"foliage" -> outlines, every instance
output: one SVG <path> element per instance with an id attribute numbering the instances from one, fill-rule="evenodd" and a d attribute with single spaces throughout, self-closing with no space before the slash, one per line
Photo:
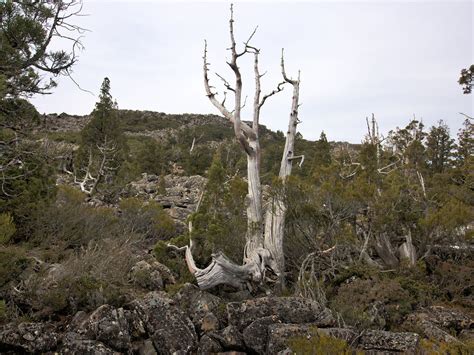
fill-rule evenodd
<path id="1" fill-rule="evenodd" d="M 474 353 L 474 341 L 471 340 L 466 342 L 442 342 L 430 339 L 422 339 L 420 343 L 420 352 L 424 354 L 437 354 L 460 355 L 468 355 Z"/>
<path id="2" fill-rule="evenodd" d="M 454 155 L 454 139 L 450 138 L 449 128 L 441 119 L 436 126 L 432 126 L 428 134 L 426 145 L 428 150 L 426 151 L 430 169 L 433 173 L 441 173 L 452 164 L 452 158 Z"/>
<path id="3" fill-rule="evenodd" d="M 57 202 L 46 207 L 41 212 L 37 214 L 35 219 L 32 223 L 32 227 L 35 231 L 32 237 L 32 241 L 34 245 L 40 245 L 46 248 L 52 248 L 56 250 L 56 257 L 60 257 L 62 251 L 71 248 L 77 249 L 85 245 L 92 241 L 96 241 L 100 239 L 113 238 L 123 233 L 123 231 L 112 209 L 103 207 L 95 208 L 82 203 L 85 199 L 85 195 L 76 189 L 66 186 L 59 186 Z"/>
<path id="4" fill-rule="evenodd" d="M 473 84 L 474 64 L 467 69 L 462 69 L 460 75 L 461 73 L 458 83 L 462 86 L 464 95 L 465 94 L 470 94 L 472 90 Z"/>
<path id="5" fill-rule="evenodd" d="M 110 93 L 110 79 L 104 78 L 100 91 L 99 100 L 96 104 L 91 119 L 81 132 L 81 142 L 75 162 L 75 174 L 81 176 L 84 180 L 91 176 L 95 179 L 92 186 L 89 191 L 91 195 L 96 192 L 98 184 L 104 181 L 110 183 L 124 160 L 128 151 L 123 131 L 119 123 L 117 112 L 117 105 L 114 101 Z"/>
<path id="6" fill-rule="evenodd" d="M 337 355 L 341 354 L 348 355 L 354 353 L 353 349 L 343 340 L 326 335 L 322 332 L 315 329 L 310 330 L 311 335 L 290 338 L 288 344 L 293 354 L 326 354 Z"/>
<path id="7" fill-rule="evenodd" d="M 12 280 L 16 280 L 17 278 L 27 266 L 28 266 L 29 262 L 26 256 L 23 248 L 15 246 L 0 246 L 0 287 L 2 287 Z"/>
<path id="8" fill-rule="evenodd" d="M 44 93 L 57 86 L 52 78 L 45 82 L 41 73 L 48 73 L 52 76 L 69 74 L 69 70 L 76 61 L 75 48 L 81 45 L 78 39 L 72 38 L 71 33 L 82 32 L 80 28 L 69 22 L 71 18 L 79 13 L 81 9 L 81 2 L 76 0 L 47 2 L 39 1 L 33 3 L 13 0 L 0 2 L 0 64 L 0 74 L 3 84 L 3 97 L 31 96 L 36 93 Z M 73 43 L 70 53 L 63 50 L 51 50 L 51 46 L 56 38 L 61 38 L 65 41 Z"/>
<path id="9" fill-rule="evenodd" d="M 341 274 L 332 284 L 337 287 L 328 290 L 331 308 L 338 312 L 348 324 L 363 328 L 374 328 L 392 330 L 403 321 L 404 317 L 417 307 L 429 305 L 437 295 L 437 290 L 430 282 L 422 270 L 401 268 L 387 273 L 361 266 L 355 265 Z"/>
<path id="10" fill-rule="evenodd" d="M 194 281 L 194 277 L 190 273 L 186 265 L 183 261 L 183 255 L 170 250 L 167 243 L 180 247 L 187 245 L 189 245 L 189 236 L 181 235 L 171 239 L 168 241 L 160 241 L 154 246 L 153 252 L 156 259 L 161 263 L 169 267 L 172 272 L 177 276 L 177 284 L 172 286 L 168 286 L 167 291 L 172 292 L 176 291 L 185 283 Z"/>
<path id="11" fill-rule="evenodd" d="M 191 238 L 196 245 L 196 258 L 198 263 L 206 264 L 209 262 L 211 254 L 220 251 L 224 252 L 227 256 L 236 262 L 238 262 L 242 259 L 244 246 L 244 238 L 246 226 L 245 217 L 243 213 L 244 207 L 244 199 L 247 189 L 247 185 L 240 177 L 236 176 L 229 178 L 226 175 L 221 159 L 219 151 L 214 157 L 210 168 L 208 172 L 208 180 L 202 202 L 198 211 L 190 217 L 193 224 L 193 230 L 191 234 Z"/>
<path id="12" fill-rule="evenodd" d="M 0 245 L 8 243 L 16 231 L 16 228 L 13 219 L 9 213 L 4 213 L 0 214 Z"/>
<path id="13" fill-rule="evenodd" d="M 137 198 L 128 198 L 120 201 L 119 207 L 121 211 L 120 222 L 126 230 L 132 233 L 139 233 L 147 238 L 152 238 L 153 240 L 162 239 L 169 239 L 169 237 L 173 235 L 175 228 L 174 224 L 171 218 L 156 201 L 149 201 L 145 203 Z"/>

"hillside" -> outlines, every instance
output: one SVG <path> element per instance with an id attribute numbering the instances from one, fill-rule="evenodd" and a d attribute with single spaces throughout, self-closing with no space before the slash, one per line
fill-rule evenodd
<path id="1" fill-rule="evenodd" d="M 361 262 L 360 239 L 365 235 L 367 186 L 361 183 L 366 179 L 367 168 L 359 169 L 365 153 L 364 145 L 297 139 L 297 150 L 305 155 L 304 165 L 295 168 L 294 178 L 285 192 L 289 206 L 286 253 L 288 289 L 283 295 L 269 283 L 249 292 L 223 287 L 206 292 L 197 289 L 180 253 L 167 248 L 167 243 L 182 245 L 189 239 L 188 222 L 190 217 L 194 226 L 192 234 L 196 262 L 203 268 L 208 264 L 212 252 L 221 251 L 237 263 L 241 261 L 244 239 L 245 158 L 234 139 L 231 125 L 221 117 L 210 115 L 170 115 L 156 112 L 120 110 L 118 114 L 120 128 L 126 137 L 127 154 L 114 179 L 102 184 L 93 197 L 81 192 L 70 171 L 81 145 L 81 135 L 92 116 L 53 114 L 42 116 L 32 135 L 48 161 L 53 162 L 57 191 L 54 200 L 17 227 L 20 233 L 31 232 L 25 243 L 17 243 L 2 249 L 0 297 L 3 301 L 0 316 L 0 351 L 10 353 L 22 351 L 102 352 L 170 353 L 179 349 L 204 353 L 236 350 L 251 353 L 275 353 L 287 349 L 335 349 L 339 352 L 352 348 L 367 351 L 407 351 L 451 348 L 465 352 L 472 336 L 472 301 L 473 249 L 469 225 L 462 237 L 453 244 L 453 237 L 435 239 L 416 264 L 407 268 L 404 260 L 391 267 L 383 267 L 383 254 L 377 254 L 379 239 L 369 242 L 368 263 Z M 285 136 L 261 126 L 262 158 L 262 177 L 267 193 L 276 193 L 274 181 Z M 393 228 L 390 243 L 401 245 L 405 237 Z M 385 226 L 401 222 L 384 220 Z M 422 248 L 420 233 L 415 245 Z M 29 322 L 20 322 L 27 315 Z"/>

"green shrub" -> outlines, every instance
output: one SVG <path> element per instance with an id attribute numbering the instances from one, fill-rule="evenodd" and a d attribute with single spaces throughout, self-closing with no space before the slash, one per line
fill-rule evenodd
<path id="1" fill-rule="evenodd" d="M 0 245 L 3 244 L 7 244 L 16 231 L 16 229 L 12 216 L 8 213 L 0 213 Z"/>
<path id="2" fill-rule="evenodd" d="M 62 251 L 69 249 L 77 249 L 88 244 L 92 241 L 109 238 L 115 238 L 123 233 L 123 230 L 118 223 L 118 219 L 113 209 L 105 207 L 95 207 L 82 203 L 85 197 L 81 192 L 70 187 L 60 187 L 56 203 L 46 207 L 38 214 L 32 224 L 34 231 L 31 240 L 34 245 L 56 250 L 57 257 L 60 258 Z M 60 259 L 50 260 L 56 262 Z"/>
<path id="3" fill-rule="evenodd" d="M 160 241 L 155 245 L 154 250 L 154 254 L 157 261 L 169 267 L 172 272 L 177 276 L 177 281 L 176 285 L 171 286 L 171 289 L 179 289 L 181 285 L 187 282 L 193 283 L 194 278 L 189 271 L 186 264 L 184 256 L 184 252 L 176 252 L 171 249 L 166 245 L 169 243 L 179 247 L 184 246 L 189 244 L 189 239 L 186 235 L 181 235 L 170 240 L 166 242 L 164 241 Z M 168 291 L 169 286 L 167 286 Z"/>
<path id="4" fill-rule="evenodd" d="M 135 233 L 139 233 L 147 237 L 158 239 L 166 239 L 170 237 L 174 234 L 175 230 L 174 222 L 164 210 L 160 204 L 155 201 L 144 202 L 137 198 L 127 198 L 120 201 L 121 219 L 121 223 L 126 230 Z"/>
<path id="5" fill-rule="evenodd" d="M 23 249 L 15 246 L 3 247 L 0 246 L 0 288 L 2 287 L 12 280 L 16 280 L 19 275 L 25 270 L 29 263 L 29 261 Z"/>
<path id="6" fill-rule="evenodd" d="M 422 339 L 421 341 L 419 354 L 435 354 L 458 355 L 469 355 L 474 353 L 474 340 L 470 340 L 465 342 L 440 342 L 435 340 L 429 339 Z"/>

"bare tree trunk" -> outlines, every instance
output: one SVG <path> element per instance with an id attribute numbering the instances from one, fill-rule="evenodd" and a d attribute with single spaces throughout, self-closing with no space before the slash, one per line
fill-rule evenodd
<path id="1" fill-rule="evenodd" d="M 259 123 L 260 111 L 267 99 L 282 90 L 282 84 L 291 83 L 294 88 L 292 108 L 288 133 L 279 176 L 284 180 L 291 172 L 292 160 L 296 158 L 293 154 L 298 112 L 299 80 L 288 79 L 284 71 L 284 65 L 282 57 L 282 70 L 284 81 L 278 85 L 276 89 L 261 98 L 260 80 L 263 75 L 259 73 L 259 49 L 248 45 L 256 30 L 251 35 L 244 45 L 243 52 L 237 52 L 234 31 L 233 8 L 231 4 L 231 17 L 229 22 L 231 59 L 228 63 L 234 74 L 235 78 L 234 86 L 221 76 L 216 74 L 223 82 L 226 89 L 234 94 L 235 101 L 233 110 L 228 110 L 225 106 L 225 94 L 223 102 L 217 101 L 217 95 L 212 89 L 208 78 L 209 66 L 207 59 L 207 42 L 204 51 L 204 83 L 207 96 L 211 102 L 233 125 L 235 136 L 247 156 L 248 193 L 246 198 L 247 210 L 247 231 L 243 265 L 235 265 L 222 254 L 214 254 L 210 265 L 204 269 L 197 268 L 194 262 L 190 247 L 186 247 L 186 259 L 189 270 L 194 274 L 198 283 L 201 288 L 210 288 L 222 283 L 240 287 L 251 282 L 260 282 L 264 279 L 266 266 L 284 279 L 283 239 L 284 216 L 286 208 L 281 200 L 276 202 L 276 208 L 269 209 L 274 212 L 274 216 L 270 220 L 268 236 L 264 235 L 264 224 L 262 204 L 262 192 L 260 178 L 260 160 L 261 154 L 259 138 Z M 254 55 L 255 92 L 253 106 L 253 120 L 251 126 L 241 120 L 242 98 L 242 80 L 240 70 L 237 64 L 238 58 L 249 53 Z"/>
<path id="2" fill-rule="evenodd" d="M 284 196 L 280 194 L 276 196 L 271 196 L 266 210 L 265 223 L 264 245 L 266 249 L 270 251 L 274 261 L 274 271 L 279 279 L 280 288 L 285 288 L 285 281 L 284 272 L 285 268 L 283 242 L 284 237 L 285 219 L 287 207 L 284 200 Z M 285 71 L 283 52 L 282 50 L 281 66 L 282 74 L 285 81 L 293 86 L 293 95 L 289 123 L 280 168 L 279 177 L 284 185 L 287 178 L 291 175 L 292 167 L 292 161 L 296 158 L 300 158 L 304 159 L 304 157 L 296 157 L 294 154 L 294 144 L 298 122 L 300 73 L 298 71 L 298 80 L 293 80 L 288 78 Z"/>
<path id="3" fill-rule="evenodd" d="M 379 234 L 376 238 L 375 248 L 379 256 L 382 260 L 385 265 L 391 268 L 398 266 L 399 262 L 398 258 L 396 257 L 391 243 L 388 236 L 385 234 Z"/>
<path id="4" fill-rule="evenodd" d="M 414 245 L 413 246 L 411 231 L 408 231 L 407 235 L 405 237 L 405 241 L 398 249 L 400 260 L 404 260 L 403 259 L 408 261 L 410 266 L 414 266 L 415 265 L 417 260 L 416 249 Z"/>

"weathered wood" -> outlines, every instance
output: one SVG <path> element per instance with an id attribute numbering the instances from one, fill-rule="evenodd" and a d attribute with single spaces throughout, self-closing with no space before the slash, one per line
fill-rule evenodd
<path id="1" fill-rule="evenodd" d="M 264 246 L 269 250 L 275 262 L 274 271 L 278 277 L 281 287 L 284 287 L 284 271 L 285 269 L 283 243 L 284 235 L 285 219 L 287 207 L 280 193 L 278 196 L 272 196 L 269 201 L 266 212 L 265 221 Z M 284 63 L 283 49 L 282 51 L 281 64 L 281 70 L 284 81 L 293 85 L 293 92 L 291 109 L 284 149 L 280 166 L 279 177 L 284 185 L 286 180 L 291 174 L 293 161 L 295 157 L 294 152 L 294 145 L 296 134 L 297 126 L 299 122 L 298 118 L 300 75 L 299 71 L 297 80 L 290 79 L 286 74 Z"/>
<path id="2" fill-rule="evenodd" d="M 260 178 L 260 167 L 261 151 L 258 133 L 260 113 L 262 107 L 268 98 L 283 90 L 283 84 L 288 83 L 293 85 L 293 98 L 288 132 L 279 176 L 284 180 L 291 174 L 292 161 L 296 158 L 293 153 L 296 128 L 298 122 L 299 74 L 297 80 L 289 79 L 285 74 L 283 55 L 281 64 L 284 81 L 278 84 L 277 88 L 268 94 L 261 97 L 261 88 L 260 81 L 262 76 L 259 71 L 259 50 L 249 44 L 256 31 L 256 28 L 244 45 L 244 50 L 238 53 L 234 33 L 233 8 L 231 4 L 231 15 L 229 24 L 231 60 L 227 63 L 232 70 L 236 81 L 231 85 L 223 76 L 217 75 L 224 83 L 225 88 L 234 94 L 234 106 L 232 110 L 227 109 L 225 105 L 225 94 L 222 102 L 218 101 L 216 95 L 212 88 L 208 74 L 209 70 L 209 64 L 207 60 L 207 42 L 205 42 L 203 61 L 204 84 L 207 97 L 220 113 L 232 123 L 236 140 L 239 142 L 247 157 L 247 174 L 248 192 L 246 198 L 247 224 L 246 244 L 244 254 L 243 265 L 237 265 L 220 253 L 213 255 L 210 265 L 203 269 L 198 268 L 194 262 L 190 247 L 176 248 L 180 250 L 185 249 L 186 262 L 191 273 L 195 276 L 200 288 L 205 289 L 221 284 L 226 284 L 240 288 L 252 282 L 262 282 L 265 277 L 265 272 L 268 267 L 283 280 L 284 274 L 283 240 L 284 220 L 286 209 L 282 199 L 274 200 L 271 207 L 266 211 L 268 220 L 264 221 L 264 214 L 262 206 L 262 190 Z M 242 98 L 242 78 L 237 59 L 246 54 L 254 54 L 255 91 L 253 103 L 253 118 L 251 126 L 241 120 Z"/>

